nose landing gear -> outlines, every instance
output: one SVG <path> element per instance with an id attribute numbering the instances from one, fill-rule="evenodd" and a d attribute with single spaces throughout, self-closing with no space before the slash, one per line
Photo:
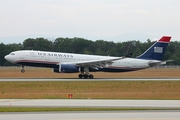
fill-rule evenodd
<path id="1" fill-rule="evenodd" d="M 21 72 L 24 73 L 25 71 L 24 66 L 22 66 Z"/>

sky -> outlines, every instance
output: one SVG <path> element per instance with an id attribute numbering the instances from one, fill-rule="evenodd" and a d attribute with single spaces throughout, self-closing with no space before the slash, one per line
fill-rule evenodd
<path id="1" fill-rule="evenodd" d="M 179 0 L 0 0 L 0 42 L 7 44 L 12 43 L 18 43 L 23 41 L 28 38 L 32 38 L 43 37 L 52 40 L 56 39 L 58 37 L 70 37 L 68 38 L 78 37 L 87 39 L 92 40 L 98 40 L 102 39 L 104 40 L 120 42 L 126 40 L 139 40 L 141 41 L 149 39 L 158 39 L 164 35 L 172 36 L 172 40 L 180 40 L 180 6 L 179 8 L 180 2 Z"/>

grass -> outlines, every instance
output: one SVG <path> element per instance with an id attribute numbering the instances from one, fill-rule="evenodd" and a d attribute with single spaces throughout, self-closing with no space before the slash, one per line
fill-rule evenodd
<path id="1" fill-rule="evenodd" d="M 0 112 L 43 112 L 58 111 L 118 111 L 133 110 L 180 110 L 179 108 L 40 108 L 28 107 L 30 108 L 22 107 L 0 107 Z"/>
<path id="2" fill-rule="evenodd" d="M 131 72 L 119 73 L 115 73 L 99 72 L 91 73 L 93 74 L 95 78 L 180 78 L 180 69 L 176 68 L 152 68 L 148 69 Z M 78 73 L 73 73 L 69 74 L 63 73 L 54 73 L 53 74 L 52 69 L 40 68 L 33 68 L 25 67 L 26 72 L 24 73 L 22 73 L 20 72 L 21 68 L 19 67 L 16 67 L 12 68 L 0 68 L 0 78 L 78 78 Z"/>
<path id="3" fill-rule="evenodd" d="M 180 81 L 143 81 L 143 78 L 180 78 L 180 69 L 176 69 L 168 68 L 164 69 L 160 68 L 152 68 L 149 69 L 131 72 L 125 73 L 104 73 L 102 72 L 98 73 L 94 73 L 95 78 L 141 78 L 141 81 L 76 81 L 72 82 L 68 81 L 60 82 L 56 81 L 36 82 L 0 82 L 0 98 L 12 98 L 45 99 L 59 99 L 67 98 L 67 94 L 73 94 L 72 98 L 79 99 L 85 99 L 89 98 L 94 99 L 180 99 Z M 65 74 L 51 73 L 51 69 L 37 68 L 26 68 L 26 73 L 21 73 L 20 70 L 21 68 L 16 67 L 14 68 L 0 68 L 0 78 L 58 78 L 77 78 L 78 73 L 72 74 Z"/>
<path id="4" fill-rule="evenodd" d="M 180 81 L 46 81 L 44 82 L 1 82 L 0 87 L 0 98 L 9 99 L 9 98 L 20 99 L 18 98 L 27 99 L 62 99 L 67 98 L 68 94 L 72 94 L 74 99 L 85 99 L 89 98 L 94 99 L 180 99 Z"/>

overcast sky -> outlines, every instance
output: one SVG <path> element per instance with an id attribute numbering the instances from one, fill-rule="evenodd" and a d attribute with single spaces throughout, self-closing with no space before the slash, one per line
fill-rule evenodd
<path id="1" fill-rule="evenodd" d="M 6 43 L 7 42 L 5 38 L 11 37 L 12 40 L 8 42 L 16 42 L 16 39 L 13 39 L 13 37 L 27 36 L 29 37 L 33 36 L 54 38 L 59 37 L 80 37 L 88 39 L 108 39 L 119 36 L 124 35 L 136 34 L 140 36 L 141 35 L 147 35 L 159 38 L 164 35 L 168 35 L 172 36 L 174 40 L 180 40 L 180 0 L 0 0 L 0 42 Z M 133 39 L 139 39 L 138 37 Z"/>

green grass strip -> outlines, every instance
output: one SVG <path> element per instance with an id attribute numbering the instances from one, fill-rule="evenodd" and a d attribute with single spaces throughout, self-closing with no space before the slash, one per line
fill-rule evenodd
<path id="1" fill-rule="evenodd" d="M 49 108 L 41 107 L 43 108 L 31 107 L 0 107 L 0 112 L 43 112 L 58 111 L 116 111 L 131 110 L 180 110 L 180 108 Z"/>

